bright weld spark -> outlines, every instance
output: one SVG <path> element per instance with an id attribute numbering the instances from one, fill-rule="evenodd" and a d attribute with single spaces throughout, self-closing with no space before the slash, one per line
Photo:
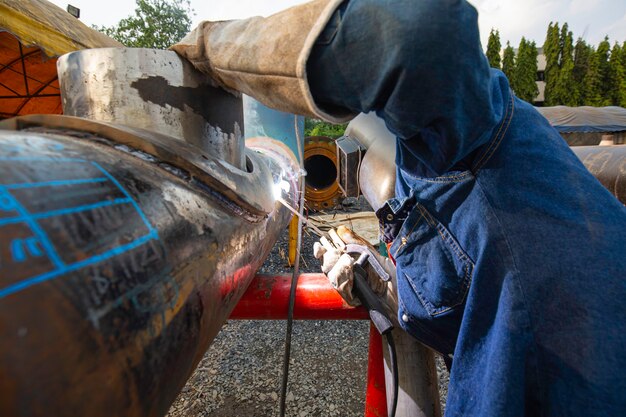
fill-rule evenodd
<path id="1" fill-rule="evenodd" d="M 277 200 L 281 198 L 282 198 L 282 192 L 289 193 L 290 189 L 290 185 L 287 181 L 283 180 L 280 181 L 280 182 L 273 185 L 273 194 L 275 199 Z"/>

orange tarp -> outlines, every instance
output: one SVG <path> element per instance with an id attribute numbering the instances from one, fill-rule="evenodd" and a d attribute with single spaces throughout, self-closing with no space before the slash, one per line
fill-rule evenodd
<path id="1" fill-rule="evenodd" d="M 45 0 L 0 0 L 0 118 L 29 114 L 58 114 L 62 112 L 56 68 L 56 57 L 80 49 L 104 47 L 121 47 L 121 44 L 103 34 L 88 27 L 65 11 Z"/>

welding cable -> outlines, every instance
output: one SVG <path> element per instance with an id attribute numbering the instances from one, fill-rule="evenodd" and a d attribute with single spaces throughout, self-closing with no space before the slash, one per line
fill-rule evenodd
<path id="1" fill-rule="evenodd" d="M 298 150 L 298 154 L 300 161 L 301 173 L 300 194 L 298 220 L 298 229 L 296 245 L 296 255 L 290 289 L 289 303 L 284 351 L 279 412 L 280 417 L 285 417 L 286 400 L 290 358 L 293 315 L 296 291 L 299 274 L 299 267 L 301 252 L 302 229 L 303 225 L 305 196 L 305 179 L 306 173 L 304 170 L 304 157 L 301 140 L 298 128 L 298 118 L 294 115 L 294 125 Z"/>

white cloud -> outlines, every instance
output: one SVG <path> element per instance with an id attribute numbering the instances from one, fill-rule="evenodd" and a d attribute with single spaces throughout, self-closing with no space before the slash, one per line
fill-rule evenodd
<path id="1" fill-rule="evenodd" d="M 481 0 L 472 1 L 479 10 L 479 23 L 483 45 L 486 45 L 489 33 L 492 28 L 498 29 L 504 45 L 508 39 L 513 45 L 517 45 L 522 37 L 536 41 L 538 45 L 543 43 L 546 29 L 550 21 L 554 20 L 560 6 L 564 2 L 557 0 L 543 1 L 539 0 L 515 1 Z"/>
<path id="2" fill-rule="evenodd" d="M 602 0 L 571 0 L 569 7 L 569 13 L 576 15 L 576 14 L 580 14 L 589 12 L 594 10 L 601 6 Z"/>
<path id="3" fill-rule="evenodd" d="M 606 28 L 606 32 L 613 44 L 616 41 L 622 42 L 626 41 L 626 12 L 622 17 L 622 18 L 618 20 L 614 23 Z"/>
<path id="4" fill-rule="evenodd" d="M 244 18 L 254 16 L 267 16 L 297 4 L 303 3 L 307 0 L 240 0 L 236 2 L 226 0 L 222 1 L 202 1 L 195 0 L 191 3 L 196 12 L 194 19 L 194 24 L 202 20 L 222 20 Z"/>

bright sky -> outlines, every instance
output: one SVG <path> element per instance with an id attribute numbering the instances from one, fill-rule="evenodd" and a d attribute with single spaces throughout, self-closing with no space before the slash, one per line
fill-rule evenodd
<path id="1" fill-rule="evenodd" d="M 479 22 L 483 46 L 486 46 L 487 37 L 491 28 L 499 29 L 503 45 L 508 40 L 516 47 L 522 36 L 536 41 L 539 46 L 543 44 L 547 27 L 550 21 L 568 22 L 575 38 L 582 36 L 590 43 L 596 45 L 608 34 L 612 45 L 615 41 L 626 42 L 626 0 L 469 0 L 479 11 Z M 203 20 L 216 20 L 242 18 L 258 15 L 265 16 L 290 6 L 305 2 L 301 0 L 191 0 L 192 7 L 197 12 L 193 19 L 194 25 Z M 63 9 L 69 3 L 81 9 L 81 20 L 88 25 L 112 25 L 133 12 L 135 5 L 134 0 L 51 0 Z"/>

